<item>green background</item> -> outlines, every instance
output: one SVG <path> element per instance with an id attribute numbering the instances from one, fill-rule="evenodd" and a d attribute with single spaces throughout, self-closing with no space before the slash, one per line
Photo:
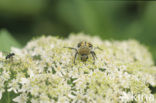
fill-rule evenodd
<path id="1" fill-rule="evenodd" d="M 156 64 L 156 1 L 130 0 L 0 0 L 0 50 L 9 51 L 11 46 L 20 47 L 24 47 L 29 40 L 34 37 L 37 37 L 41 35 L 55 35 L 63 37 L 66 37 L 72 32 L 76 33 L 81 32 L 92 35 L 97 35 L 104 39 L 108 39 L 113 40 L 111 39 L 119 40 L 132 39 L 136 39 L 142 43 L 142 44 L 146 45 L 152 54 Z"/>

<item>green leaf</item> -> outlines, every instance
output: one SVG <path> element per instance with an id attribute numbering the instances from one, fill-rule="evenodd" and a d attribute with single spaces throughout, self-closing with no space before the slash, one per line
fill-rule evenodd
<path id="1" fill-rule="evenodd" d="M 0 50 L 3 51 L 10 51 L 10 48 L 13 47 L 21 47 L 21 46 L 17 41 L 7 30 L 3 29 L 1 30 L 0 31 Z"/>

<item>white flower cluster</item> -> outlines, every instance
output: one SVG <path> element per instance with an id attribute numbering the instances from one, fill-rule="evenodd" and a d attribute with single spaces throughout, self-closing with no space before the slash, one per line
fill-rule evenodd
<path id="1" fill-rule="evenodd" d="M 12 48 L 12 52 L 16 54 L 12 60 L 5 60 L 4 55 L 0 55 L 0 60 L 3 60 L 0 63 L 0 99 L 7 98 L 9 97 L 1 95 L 6 92 L 12 92 L 17 96 L 11 100 L 18 103 L 25 103 L 29 102 L 34 103 L 131 103 L 154 103 L 155 101 L 154 96 L 148 86 L 156 86 L 156 68 L 147 49 L 134 40 L 116 41 L 103 41 L 97 37 L 90 37 L 81 33 L 77 35 L 71 35 L 66 39 L 60 39 L 56 37 L 49 36 L 47 37 L 43 36 L 37 39 L 31 41 L 27 44 L 25 48 L 21 49 L 16 48 Z M 91 55 L 89 55 L 89 59 L 85 62 L 81 61 L 79 57 L 76 60 L 76 64 L 73 63 L 75 51 L 63 47 L 76 47 L 79 42 L 84 40 L 92 43 L 94 47 L 99 47 L 103 50 L 95 50 L 97 57 L 95 64 L 93 64 L 93 59 Z"/>

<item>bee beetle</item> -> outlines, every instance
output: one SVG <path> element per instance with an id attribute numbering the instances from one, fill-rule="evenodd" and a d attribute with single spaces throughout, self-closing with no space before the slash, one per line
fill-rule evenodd
<path id="1" fill-rule="evenodd" d="M 14 58 L 12 57 L 16 54 L 14 53 L 10 53 L 6 56 L 6 60 L 10 58 Z"/>
<path id="2" fill-rule="evenodd" d="M 95 58 L 97 58 L 96 55 L 97 54 L 93 51 L 96 49 L 98 49 L 103 50 L 98 47 L 94 48 L 93 49 L 93 45 L 91 43 L 84 41 L 82 41 L 77 44 L 77 48 L 69 47 L 63 47 L 66 48 L 72 49 L 76 51 L 74 58 L 74 63 L 75 65 L 75 61 L 77 57 L 77 55 L 80 55 L 82 61 L 84 62 L 88 60 L 88 55 L 91 54 L 93 58 L 94 62 L 93 60 L 93 64 L 95 64 Z"/>

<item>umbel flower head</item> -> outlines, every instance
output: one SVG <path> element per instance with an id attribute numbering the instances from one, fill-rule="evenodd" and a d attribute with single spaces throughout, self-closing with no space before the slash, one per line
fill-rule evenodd
<path id="1" fill-rule="evenodd" d="M 154 103 L 155 101 L 154 96 L 148 86 L 156 86 L 156 68 L 152 60 L 151 55 L 146 48 L 146 47 L 134 40 L 116 41 L 101 40 L 97 37 L 90 37 L 81 33 L 77 35 L 71 35 L 66 39 L 60 39 L 56 37 L 49 36 L 47 37 L 43 36 L 39 38 L 35 39 L 31 41 L 22 49 L 12 48 L 12 52 L 16 54 L 12 60 L 5 60 L 5 56 L 0 52 L 0 99 L 3 100 L 6 98 L 11 99 L 4 95 L 6 93 L 14 93 L 15 97 L 10 100 L 18 103 L 25 103 L 29 102 L 34 103 L 128 103 L 132 102 L 141 103 Z M 91 55 L 89 55 L 89 59 L 85 62 L 81 61 L 80 56 L 76 59 L 76 64 L 73 63 L 75 51 L 63 47 L 76 47 L 79 42 L 84 40 L 92 43 L 94 47 L 99 47 L 103 50 L 94 50 L 98 57 L 93 65 L 93 59 Z"/>

